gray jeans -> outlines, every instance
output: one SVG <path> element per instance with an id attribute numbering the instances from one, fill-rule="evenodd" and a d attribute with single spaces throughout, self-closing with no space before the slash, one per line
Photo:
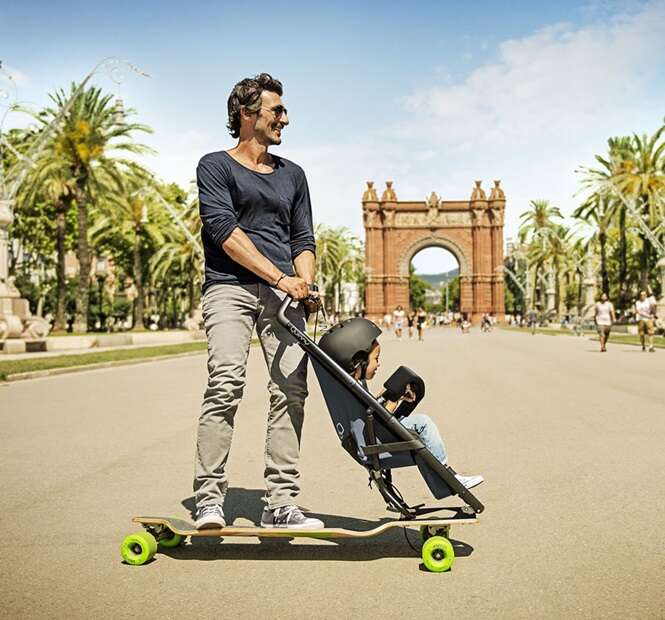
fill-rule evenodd
<path id="1" fill-rule="evenodd" d="M 285 294 L 265 284 L 240 285 L 230 284 L 215 284 L 207 289 L 203 298 L 203 315 L 208 344 L 208 381 L 199 418 L 194 486 L 195 500 L 198 507 L 209 504 L 222 504 L 228 485 L 225 469 L 232 440 L 235 416 L 245 385 L 247 359 L 253 330 L 256 329 L 270 375 L 268 386 L 270 401 L 265 448 L 265 477 L 268 507 L 272 509 L 293 503 L 300 490 L 298 465 L 307 386 L 307 357 L 292 336 L 276 322 L 277 311 Z M 302 306 L 289 306 L 287 315 L 293 324 L 304 330 L 305 324 Z"/>

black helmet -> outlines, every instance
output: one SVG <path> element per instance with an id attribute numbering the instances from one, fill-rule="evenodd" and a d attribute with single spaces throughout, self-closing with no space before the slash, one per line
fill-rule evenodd
<path id="1" fill-rule="evenodd" d="M 353 358 L 359 353 L 369 354 L 376 339 L 383 331 L 370 320 L 363 318 L 350 318 L 335 325 L 320 338 L 319 347 L 347 372 L 352 373 L 355 369 Z"/>

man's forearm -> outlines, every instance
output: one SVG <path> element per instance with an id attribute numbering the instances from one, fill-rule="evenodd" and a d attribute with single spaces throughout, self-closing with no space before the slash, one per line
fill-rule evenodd
<path id="1" fill-rule="evenodd" d="M 312 284 L 314 282 L 315 274 L 315 256 L 313 252 L 309 250 L 303 250 L 294 260 L 294 264 L 296 275 L 305 280 L 308 284 Z"/>
<path id="2" fill-rule="evenodd" d="M 249 237 L 239 228 L 235 228 L 231 234 L 221 246 L 230 258 L 261 278 L 273 286 L 282 275 L 282 271 L 277 267 L 259 251 Z"/>

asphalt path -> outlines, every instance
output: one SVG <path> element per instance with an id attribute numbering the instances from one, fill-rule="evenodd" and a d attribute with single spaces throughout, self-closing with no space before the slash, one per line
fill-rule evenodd
<path id="1" fill-rule="evenodd" d="M 0 616 L 10 618 L 373 618 L 433 617 L 520 618 L 665 618 L 665 352 L 642 353 L 638 347 L 611 344 L 605 355 L 588 339 L 497 331 L 464 335 L 449 329 L 431 329 L 422 343 L 383 336 L 382 362 L 376 387 L 401 363 L 421 373 L 427 384 L 427 396 L 418 409 L 435 418 L 445 439 L 452 464 L 459 472 L 484 474 L 486 482 L 475 490 L 487 508 L 476 524 L 451 529 L 458 557 L 450 573 L 427 573 L 399 529 L 376 538 L 351 541 L 198 539 L 138 567 L 123 564 L 118 549 L 125 535 L 140 530 L 130 520 L 137 513 L 190 517 L 195 431 L 206 374 L 205 355 L 33 380 L 0 387 L 0 410 L 2 414 Z M 302 451 L 302 505 L 335 527 L 366 528 L 389 515 L 378 493 L 368 488 L 366 474 L 339 446 L 312 371 Z M 260 347 L 251 348 L 246 393 L 238 415 L 229 468 L 231 487 L 225 510 L 237 525 L 258 521 L 262 507 L 267 374 Z M 431 500 L 416 470 L 395 473 L 400 489 L 411 503 Z"/>

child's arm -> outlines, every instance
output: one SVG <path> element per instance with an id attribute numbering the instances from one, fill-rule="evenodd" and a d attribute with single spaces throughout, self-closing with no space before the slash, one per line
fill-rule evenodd
<path id="1" fill-rule="evenodd" d="M 415 402 L 416 396 L 413 391 L 410 383 L 406 388 L 404 395 L 396 401 L 385 400 L 383 404 L 386 409 L 392 414 L 401 402 Z M 378 399 L 384 394 L 386 390 L 384 390 L 375 396 Z"/>

